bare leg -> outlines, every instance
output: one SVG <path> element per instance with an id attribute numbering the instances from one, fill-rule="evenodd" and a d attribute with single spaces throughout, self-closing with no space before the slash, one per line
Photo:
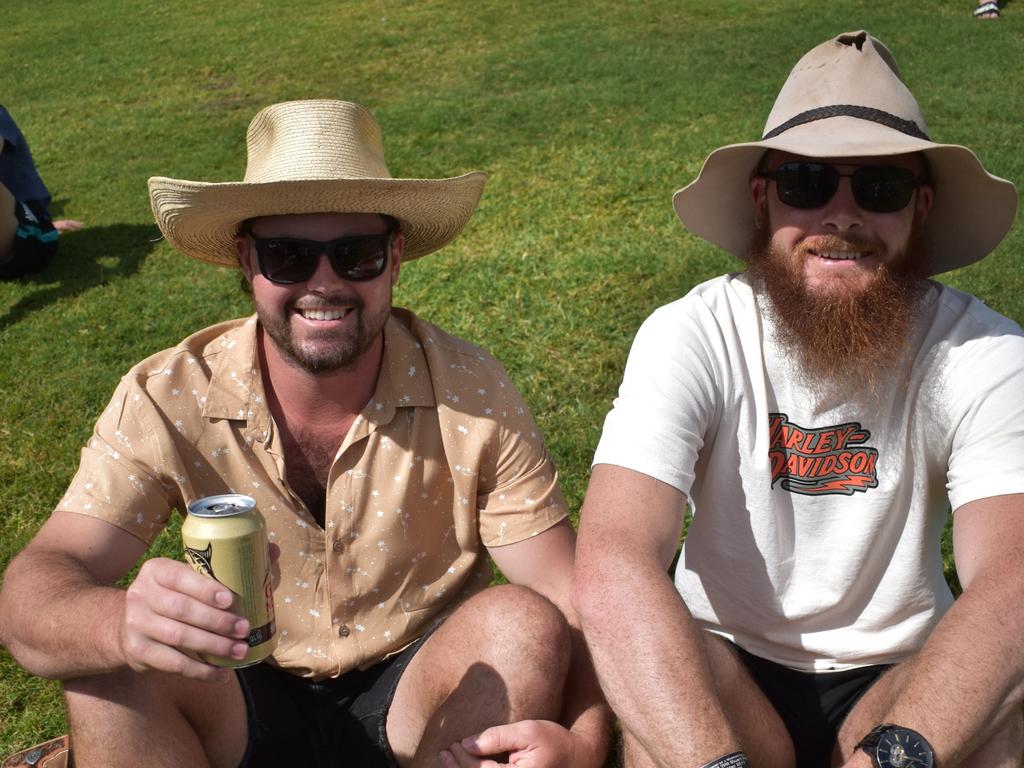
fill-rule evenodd
<path id="1" fill-rule="evenodd" d="M 424 643 L 401 678 L 387 720 L 388 739 L 401 765 L 435 765 L 439 752 L 459 740 L 494 725 L 529 719 L 557 720 L 560 713 L 563 687 L 570 661 L 570 639 L 568 627 L 560 611 L 544 597 L 524 587 L 505 585 L 487 589 L 465 603 Z"/>
<path id="2" fill-rule="evenodd" d="M 17 218 L 15 212 L 16 201 L 8 189 L 0 182 L 0 266 L 9 260 L 12 251 L 17 228 Z"/>
<path id="3" fill-rule="evenodd" d="M 246 715 L 243 694 L 233 674 L 227 683 L 205 683 L 163 673 L 140 674 L 126 671 L 72 679 L 64 683 L 74 761 L 77 768 L 132 766 L 175 766 L 235 768 L 243 758 L 246 742 Z"/>

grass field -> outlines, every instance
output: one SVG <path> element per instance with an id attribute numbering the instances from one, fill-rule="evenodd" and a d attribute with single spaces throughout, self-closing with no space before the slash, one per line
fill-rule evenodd
<path id="1" fill-rule="evenodd" d="M 917 0 L 913 3 L 663 0 L 634 3 L 558 0 L 363 0 L 242 0 L 236 3 L 56 0 L 41 7 L 24 3 L 5 8 L 0 32 L 0 100 L 20 122 L 61 215 L 85 220 L 88 228 L 65 236 L 55 265 L 32 279 L 0 285 L 0 565 L 6 564 L 48 515 L 75 469 L 78 452 L 119 377 L 136 361 L 217 320 L 249 313 L 236 273 L 190 261 L 157 240 L 144 185 L 151 174 L 214 182 L 242 178 L 245 128 L 256 110 L 274 101 L 314 97 L 346 98 L 370 106 L 383 126 L 388 163 L 395 176 L 436 177 L 483 169 L 490 177 L 481 205 L 466 231 L 452 246 L 403 270 L 396 302 L 496 353 L 521 388 L 548 438 L 573 509 L 581 503 L 590 459 L 634 332 L 647 313 L 701 281 L 737 267 L 737 262 L 683 230 L 670 207 L 671 193 L 694 177 L 708 151 L 721 144 L 755 139 L 790 67 L 809 47 L 842 31 L 866 28 L 891 45 L 910 86 L 923 104 L 933 139 L 971 145 L 994 174 L 1024 180 L 1020 122 L 1024 111 L 1024 3 L 1008 3 L 998 23 L 971 19 L 972 0 Z M 65 730 L 57 685 L 28 677 L 0 650 L 0 755 Z M 942 277 L 1019 321 L 1024 321 L 1023 235 L 1017 226 L 996 253 L 977 265 Z M 173 551 L 173 533 L 159 545 Z"/>

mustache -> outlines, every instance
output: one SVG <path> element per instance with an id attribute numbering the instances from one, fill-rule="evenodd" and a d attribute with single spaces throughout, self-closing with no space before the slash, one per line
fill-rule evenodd
<path id="1" fill-rule="evenodd" d="M 811 251 L 819 252 L 826 251 L 846 250 L 876 253 L 884 252 L 886 245 L 876 238 L 858 234 L 849 233 L 842 235 L 828 234 L 809 237 L 797 244 L 793 249 L 798 256 L 804 257 Z"/>
<path id="2" fill-rule="evenodd" d="M 356 294 L 341 292 L 335 292 L 330 294 L 310 294 L 296 298 L 288 302 L 287 309 L 308 310 L 328 309 L 342 307 L 351 307 L 361 311 L 364 307 L 364 300 Z"/>

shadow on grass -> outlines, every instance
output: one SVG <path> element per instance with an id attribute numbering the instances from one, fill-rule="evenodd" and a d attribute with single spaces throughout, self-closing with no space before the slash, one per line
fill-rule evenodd
<path id="1" fill-rule="evenodd" d="M 94 287 L 107 284 L 112 278 L 129 276 L 137 272 L 146 257 L 156 245 L 161 234 L 155 225 L 116 224 L 107 226 L 89 227 L 61 235 L 58 249 L 48 267 L 40 272 L 16 278 L 11 281 L 25 285 L 38 285 L 40 289 L 29 292 L 14 304 L 4 315 L 0 315 L 0 330 L 13 325 L 32 312 L 39 311 L 55 301 L 78 295 Z"/>

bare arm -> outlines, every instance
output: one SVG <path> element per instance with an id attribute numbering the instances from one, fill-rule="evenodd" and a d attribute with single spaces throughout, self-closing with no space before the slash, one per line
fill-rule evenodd
<path id="1" fill-rule="evenodd" d="M 686 497 L 674 488 L 644 474 L 611 465 L 596 465 L 583 505 L 573 596 L 603 689 L 624 730 L 640 743 L 657 766 L 699 765 L 740 748 L 714 692 L 709 666 L 704 656 L 702 635 L 667 574 L 682 530 Z"/>
<path id="2" fill-rule="evenodd" d="M 240 656 L 246 647 L 233 638 L 243 637 L 248 624 L 224 609 L 231 604 L 231 593 L 212 579 L 198 574 L 182 563 L 158 557 L 146 562 L 127 591 L 116 586 L 116 582 L 131 570 L 147 548 L 142 541 L 113 525 L 85 515 L 56 511 L 21 553 L 8 566 L 0 593 L 0 640 L 27 671 L 40 676 L 63 679 L 129 667 L 137 670 L 158 669 L 205 679 L 220 677 L 222 672 L 193 658 L 197 651 Z"/>
<path id="3" fill-rule="evenodd" d="M 1021 593 L 1024 582 L 1024 494 L 991 497 L 963 505 L 954 515 L 954 546 L 957 570 L 964 592 L 938 624 L 919 653 L 903 665 L 900 689 L 894 693 L 892 706 L 880 722 L 891 722 L 918 730 L 932 743 L 938 766 L 956 766 L 972 754 L 1009 710 L 1018 718 L 1024 694 L 1024 604 Z M 863 758 L 854 754 L 850 766 Z"/>
<path id="4" fill-rule="evenodd" d="M 566 682 L 560 722 L 533 720 L 495 726 L 465 739 L 441 755 L 441 765 L 475 766 L 494 764 L 486 757 L 509 752 L 509 762 L 533 768 L 598 768 L 603 764 L 610 742 L 610 716 L 602 697 L 570 599 L 576 533 L 567 519 L 541 533 L 519 542 L 489 549 L 491 556 L 510 582 L 528 587 L 545 596 L 561 610 L 570 627 L 572 657 Z"/>
<path id="5" fill-rule="evenodd" d="M 602 696 L 582 634 L 579 621 L 570 601 L 576 542 L 576 534 L 567 518 L 541 534 L 507 546 L 495 547 L 488 551 L 509 582 L 527 586 L 551 600 L 562 612 L 569 624 L 572 641 L 572 658 L 565 689 L 562 722 L 572 733 L 580 737 L 583 754 L 577 754 L 573 764 L 598 766 L 602 764 L 609 745 L 610 735 L 610 714 Z"/>

